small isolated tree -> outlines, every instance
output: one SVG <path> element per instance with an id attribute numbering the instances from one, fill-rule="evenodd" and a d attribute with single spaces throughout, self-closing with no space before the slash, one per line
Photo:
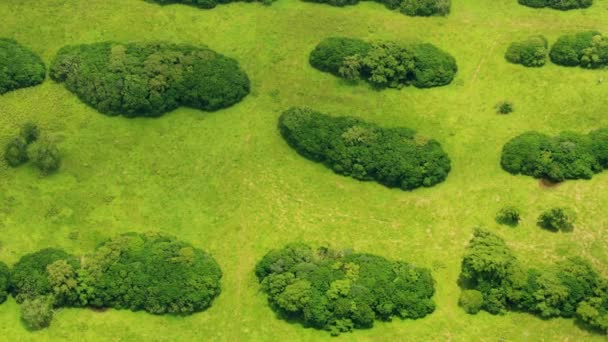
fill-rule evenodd
<path id="1" fill-rule="evenodd" d="M 18 137 L 11 140 L 8 143 L 5 147 L 4 158 L 9 166 L 16 167 L 21 165 L 28 161 L 27 146 L 26 141 L 22 138 Z"/>
<path id="2" fill-rule="evenodd" d="M 53 317 L 53 296 L 41 296 L 33 299 L 26 299 L 21 305 L 21 318 L 29 330 L 39 330 L 49 326 Z"/>
<path id="3" fill-rule="evenodd" d="M 472 314 L 477 314 L 483 306 L 483 296 L 481 292 L 477 290 L 463 290 L 459 300 L 459 304 L 467 313 Z"/>
<path id="4" fill-rule="evenodd" d="M 40 170 L 43 175 L 47 175 L 54 172 L 59 169 L 61 161 L 59 151 L 54 143 L 48 142 L 41 142 L 41 143 L 34 145 L 28 152 L 29 157 L 33 162 L 36 167 Z"/>
<path id="5" fill-rule="evenodd" d="M 508 101 L 502 101 L 496 105 L 496 110 L 498 114 L 504 114 L 502 115 L 510 114 L 512 111 L 513 113 L 514 108 L 512 103 Z"/>
<path id="6" fill-rule="evenodd" d="M 568 208 L 557 207 L 548 210 L 544 212 L 539 216 L 537 224 L 542 228 L 554 231 L 572 231 L 574 228 L 574 223 L 576 219 L 576 215 L 572 209 Z"/>
<path id="7" fill-rule="evenodd" d="M 495 220 L 500 224 L 512 226 L 517 226 L 520 220 L 520 214 L 518 209 L 511 206 L 507 206 L 500 209 L 496 216 Z"/>
<path id="8" fill-rule="evenodd" d="M 38 138 L 40 134 L 39 130 L 37 125 L 31 122 L 26 122 L 21 128 L 20 135 L 25 141 L 28 144 L 35 142 Z"/>

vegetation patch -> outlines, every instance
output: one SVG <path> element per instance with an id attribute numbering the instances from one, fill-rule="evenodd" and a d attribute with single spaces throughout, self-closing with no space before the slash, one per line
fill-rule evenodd
<path id="1" fill-rule="evenodd" d="M 13 268 L 11 274 L 11 290 L 18 303 L 22 303 L 22 315 L 30 329 L 39 329 L 48 326 L 52 317 L 52 307 L 83 307 L 127 309 L 135 311 L 142 310 L 155 314 L 189 314 L 207 309 L 220 291 L 221 270 L 215 260 L 205 252 L 170 236 L 154 233 L 127 233 L 111 239 L 98 247 L 95 251 L 79 259 L 62 250 L 50 248 L 24 256 Z"/>
<path id="2" fill-rule="evenodd" d="M 429 270 L 399 261 L 390 261 L 380 256 L 333 250 L 326 248 L 315 250 L 304 244 L 291 244 L 280 250 L 271 251 L 256 265 L 256 274 L 272 308 L 284 318 L 297 320 L 308 326 L 329 331 L 334 335 L 362 328 L 371 328 L 376 320 L 389 320 L 393 317 L 414 319 L 421 318 L 433 312 L 435 307 L 432 297 L 434 293 L 434 282 Z"/>
<path id="3" fill-rule="evenodd" d="M 537 221 L 538 226 L 545 229 L 557 232 L 558 231 L 571 232 L 574 228 L 574 224 L 576 220 L 576 214 L 572 209 L 568 208 L 556 207 L 557 208 L 552 208 L 542 213 L 539 217 Z"/>
<path id="4" fill-rule="evenodd" d="M 503 147 L 501 162 L 502 168 L 513 174 L 521 174 L 549 180 L 554 182 L 558 182 L 568 179 L 590 179 L 596 173 L 608 168 L 608 129 L 602 128 L 585 135 L 572 132 L 563 132 L 554 137 L 536 132 L 527 132 L 512 139 Z"/>
<path id="5" fill-rule="evenodd" d="M 406 128 L 384 128 L 353 117 L 334 117 L 306 108 L 291 108 L 283 113 L 279 120 L 280 131 L 285 140 L 302 155 L 315 161 L 321 162 L 338 174 L 349 176 L 359 180 L 373 180 L 389 187 L 398 187 L 404 190 L 412 190 L 422 186 L 429 187 L 445 180 L 450 170 L 450 160 L 437 141 L 418 135 L 414 130 Z"/>
<path id="6" fill-rule="evenodd" d="M 388 9 L 397 11 L 408 16 L 445 16 L 449 14 L 451 7 L 451 0 L 373 0 L 385 5 Z M 323 3 L 333 6 L 341 7 L 351 5 L 355 5 L 359 3 L 359 0 L 303 0 L 308 2 Z"/>
<path id="7" fill-rule="evenodd" d="M 259 2 L 266 5 L 269 5 L 276 0 L 219 0 L 221 1 L 215 0 L 147 0 L 148 2 L 157 3 L 162 5 L 175 4 L 180 4 L 189 5 L 204 9 L 210 9 L 214 8 L 219 4 L 225 4 L 233 2 Z"/>
<path id="8" fill-rule="evenodd" d="M 584 322 L 591 327 L 608 333 L 608 280 L 601 277 L 594 269 L 589 262 L 579 257 L 568 258 L 548 267 L 526 269 L 522 266 L 509 248 L 501 238 L 487 231 L 477 229 L 468 246 L 463 259 L 460 280 L 463 291 L 460 302 L 468 313 L 475 313 L 479 310 L 484 310 L 493 314 L 500 314 L 510 310 L 525 311 L 547 318 L 556 317 L 575 318 Z"/>
<path id="9" fill-rule="evenodd" d="M 249 93 L 250 85 L 248 77 L 240 68 L 238 62 L 206 48 L 182 44 L 172 44 L 163 42 L 151 43 L 134 43 L 122 44 L 110 42 L 68 46 L 59 51 L 51 66 L 51 76 L 55 81 L 65 83 L 66 88 L 77 95 L 81 100 L 108 115 L 123 115 L 128 117 L 145 116 L 159 116 L 180 106 L 185 106 L 210 111 L 228 107 L 240 101 Z"/>
<path id="10" fill-rule="evenodd" d="M 518 0 L 519 3 L 526 6 L 536 8 L 543 8 L 547 7 L 560 10 L 567 10 L 584 8 L 588 8 L 593 4 L 593 0 Z"/>
<path id="11" fill-rule="evenodd" d="M 310 55 L 310 64 L 317 69 L 351 80 L 357 80 L 362 79 L 379 88 L 400 88 L 410 85 L 420 88 L 426 88 L 447 85 L 453 80 L 457 71 L 456 60 L 449 54 L 429 43 L 417 44 L 405 44 L 393 42 L 367 42 L 359 39 L 340 37 L 330 37 L 320 42 Z"/>
<path id="12" fill-rule="evenodd" d="M 539 35 L 537 36 L 533 36 L 521 41 L 513 42 L 509 47 L 505 55 L 506 60 L 515 64 L 520 64 L 529 67 L 541 67 L 545 65 L 548 55 L 548 40 L 543 36 Z"/>
<path id="13" fill-rule="evenodd" d="M 30 50 L 24 47 L 12 39 L 0 38 L 0 95 L 12 90 L 38 85 L 44 81 L 46 73 L 46 68 L 41 58 Z"/>
<path id="14" fill-rule="evenodd" d="M 551 48 L 550 57 L 553 63 L 565 66 L 579 66 L 584 68 L 593 69 L 602 68 L 608 66 L 608 38 L 597 31 L 586 31 L 573 34 L 564 35 L 558 38 Z"/>

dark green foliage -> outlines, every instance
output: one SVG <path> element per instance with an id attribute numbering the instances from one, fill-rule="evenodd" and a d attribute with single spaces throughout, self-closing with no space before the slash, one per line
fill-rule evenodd
<path id="1" fill-rule="evenodd" d="M 12 90 L 37 85 L 44 81 L 46 72 L 46 68 L 40 57 L 36 55 L 30 50 L 22 46 L 15 41 L 10 39 L 0 38 L 0 95 Z"/>
<path id="2" fill-rule="evenodd" d="M 0 262 L 0 304 L 6 301 L 9 292 L 10 282 L 10 270 L 6 264 L 2 262 Z"/>
<path id="3" fill-rule="evenodd" d="M 27 144 L 31 144 L 37 140 L 40 134 L 40 132 L 37 125 L 36 124 L 31 122 L 26 122 L 21 128 L 20 132 L 20 136 L 24 139 Z"/>
<path id="4" fill-rule="evenodd" d="M 456 61 L 451 55 L 431 44 L 399 44 L 392 42 L 380 42 L 368 43 L 358 39 L 338 37 L 324 39 L 310 54 L 310 62 L 313 67 L 351 80 L 362 79 L 379 88 L 399 88 L 410 85 L 422 88 L 441 86 L 448 84 L 452 81 L 457 71 Z"/>
<path id="5" fill-rule="evenodd" d="M 173 4 L 182 4 L 189 5 L 204 9 L 210 9 L 215 8 L 219 4 L 225 4 L 238 1 L 247 2 L 260 2 L 265 5 L 269 5 L 276 0 L 147 0 L 148 2 L 157 3 L 162 5 Z"/>
<path id="6" fill-rule="evenodd" d="M 543 36 L 539 35 L 537 36 L 533 36 L 521 41 L 513 42 L 509 47 L 505 55 L 506 60 L 515 64 L 521 64 L 527 67 L 540 67 L 545 65 L 548 54 L 548 44 L 547 39 Z"/>
<path id="7" fill-rule="evenodd" d="M 415 131 L 405 128 L 383 128 L 353 117 L 333 117 L 305 108 L 292 108 L 283 113 L 279 121 L 280 132 L 286 141 L 303 156 L 316 161 L 321 162 L 339 174 L 346 175 L 361 180 L 373 180 L 390 187 L 398 187 L 404 190 L 412 190 L 421 186 L 430 187 L 445 180 L 450 170 L 450 160 L 437 141 L 420 136 Z"/>
<path id="8" fill-rule="evenodd" d="M 10 140 L 5 147 L 4 154 L 4 158 L 8 165 L 12 167 L 17 167 L 25 163 L 29 160 L 27 152 L 27 144 L 25 140 L 21 137 L 17 137 Z"/>
<path id="9" fill-rule="evenodd" d="M 512 103 L 508 101 L 503 101 L 496 105 L 496 110 L 498 114 L 500 114 L 504 115 L 509 114 L 513 112 L 514 108 Z"/>
<path id="10" fill-rule="evenodd" d="M 517 208 L 511 206 L 507 206 L 500 209 L 495 218 L 498 223 L 511 226 L 517 226 L 520 220 L 520 214 Z"/>
<path id="11" fill-rule="evenodd" d="M 398 11 L 409 16 L 445 16 L 449 14 L 451 6 L 451 0 L 373 0 L 383 4 L 389 9 Z M 355 5 L 359 3 L 359 0 L 303 0 L 305 1 L 319 3 L 325 3 L 329 5 L 341 7 L 349 5 Z"/>
<path id="12" fill-rule="evenodd" d="M 539 226 L 545 229 L 555 231 L 572 231 L 574 227 L 574 223 L 576 219 L 576 215 L 572 209 L 568 208 L 552 208 L 542 213 L 539 217 L 537 223 Z"/>
<path id="13" fill-rule="evenodd" d="M 589 262 L 579 257 L 572 257 L 540 270 L 530 269 L 526 272 L 502 239 L 488 231 L 476 230 L 473 238 L 468 246 L 462 263 L 461 282 L 463 289 L 462 297 L 465 303 L 477 303 L 478 295 L 469 291 L 479 291 L 484 299 L 481 308 L 491 313 L 501 313 L 507 310 L 516 310 L 530 312 L 546 318 L 555 317 L 575 317 L 584 321 L 597 328 L 606 330 L 605 321 L 608 306 L 606 300 L 607 279 L 602 279 Z M 466 310 L 470 313 L 475 313 L 475 310 Z"/>
<path id="14" fill-rule="evenodd" d="M 484 300 L 483 295 L 480 291 L 474 290 L 463 290 L 459 299 L 459 304 L 466 312 L 470 314 L 474 314 L 478 313 L 483 305 Z"/>
<path id="15" fill-rule="evenodd" d="M 434 311 L 435 305 L 431 298 L 434 293 L 434 283 L 429 270 L 398 261 L 392 262 L 376 255 L 352 253 L 322 248 L 316 251 L 304 244 L 291 244 L 282 249 L 269 252 L 256 266 L 256 273 L 272 308 L 286 318 L 296 319 L 309 326 L 330 331 L 333 336 L 357 328 L 371 328 L 375 320 L 389 320 L 394 316 L 415 319 L 424 317 Z"/>
<path id="16" fill-rule="evenodd" d="M 42 296 L 51 295 L 53 290 L 47 270 L 48 266 L 59 260 L 65 260 L 74 269 L 79 269 L 79 261 L 73 256 L 60 249 L 47 248 L 37 252 L 23 256 L 14 266 L 11 272 L 11 292 L 18 302 L 20 303 L 27 299 L 32 299 Z"/>
<path id="17" fill-rule="evenodd" d="M 28 156 L 32 161 L 35 166 L 39 169 L 42 175 L 48 175 L 58 170 L 60 166 L 61 162 L 61 157 L 58 149 L 55 144 L 47 141 L 35 143 L 28 151 Z"/>
<path id="18" fill-rule="evenodd" d="M 553 45 L 550 52 L 550 56 L 553 63 L 566 66 L 580 66 L 586 68 L 598 68 L 608 66 L 608 39 L 597 31 L 586 31 L 578 33 L 563 35 Z"/>
<path id="19" fill-rule="evenodd" d="M 60 50 L 51 67 L 51 77 L 58 82 L 64 82 L 67 89 L 78 95 L 80 99 L 105 114 L 114 115 L 122 114 L 129 117 L 142 116 L 159 116 L 180 106 L 185 106 L 212 111 L 230 106 L 242 100 L 249 92 L 249 80 L 236 61 L 206 48 L 160 42 L 156 43 L 135 43 L 123 44 L 107 42 L 93 44 L 68 46 Z"/>
<path id="20" fill-rule="evenodd" d="M 591 6 L 594 0 L 518 0 L 519 3 L 526 6 L 536 8 L 540 8 L 549 7 L 554 9 L 563 10 L 569 10 L 574 9 L 587 8 Z"/>
<path id="21" fill-rule="evenodd" d="M 79 276 L 79 292 L 82 293 L 83 304 L 96 307 L 111 307 L 119 309 L 142 310 L 156 314 L 174 313 L 179 314 L 189 314 L 207 309 L 220 291 L 221 270 L 215 260 L 203 251 L 169 236 L 156 233 L 137 234 L 129 233 L 112 239 L 102 245 L 93 253 L 85 257 Z"/>
<path id="22" fill-rule="evenodd" d="M 556 136 L 552 137 L 536 132 L 526 132 L 512 139 L 503 147 L 501 161 L 502 168 L 513 174 L 522 174 L 558 182 L 568 179 L 590 179 L 594 174 L 602 171 L 606 166 L 607 149 L 605 143 L 608 136 L 605 129 L 600 129 L 587 135 L 583 135 L 571 132 L 563 132 Z"/>
<path id="23" fill-rule="evenodd" d="M 21 318 L 23 322 L 29 330 L 40 330 L 49 326 L 53 317 L 53 306 L 54 304 L 52 296 L 42 296 L 31 299 L 24 300 L 20 307 L 21 311 Z"/>

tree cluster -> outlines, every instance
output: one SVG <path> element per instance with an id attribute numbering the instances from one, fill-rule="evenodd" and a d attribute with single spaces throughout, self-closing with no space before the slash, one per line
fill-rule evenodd
<path id="1" fill-rule="evenodd" d="M 432 297 L 434 293 L 434 282 L 429 270 L 399 261 L 390 261 L 380 256 L 333 250 L 326 248 L 315 250 L 304 244 L 291 244 L 282 249 L 269 252 L 256 266 L 256 274 L 272 308 L 284 318 L 298 320 L 307 326 L 330 331 L 333 336 L 359 328 L 371 328 L 375 320 L 389 320 L 393 317 L 399 317 L 403 319 L 414 319 L 421 318 L 433 312 L 435 307 Z"/>
<path id="2" fill-rule="evenodd" d="M 37 85 L 44 81 L 46 73 L 46 68 L 41 58 L 31 51 L 13 40 L 4 38 L 0 38 L 0 95 L 12 90 Z"/>
<path id="3" fill-rule="evenodd" d="M 269 5 L 276 0 L 147 0 L 147 1 L 163 5 L 174 4 L 182 4 L 189 5 L 204 9 L 210 9 L 215 8 L 219 4 L 223 4 L 240 1 L 247 2 L 260 2 L 265 5 Z"/>
<path id="4" fill-rule="evenodd" d="M 396 11 L 409 16 L 445 16 L 450 13 L 451 5 L 451 0 L 373 0 L 385 5 L 388 9 Z M 349 5 L 354 5 L 358 4 L 360 0 L 303 0 L 308 2 L 323 3 L 333 6 L 343 7 Z"/>
<path id="5" fill-rule="evenodd" d="M 174 44 L 162 42 L 152 43 L 134 43 L 122 44 L 110 42 L 99 43 L 69 46 L 62 48 L 58 53 L 51 66 L 50 75 L 55 81 L 64 83 L 67 89 L 74 93 L 83 101 L 103 113 L 110 115 L 123 115 L 128 117 L 145 116 L 159 116 L 180 106 L 185 106 L 210 111 L 228 107 L 240 101 L 250 92 L 250 81 L 236 60 L 224 56 L 209 49 L 182 44 Z"/>
<path id="6" fill-rule="evenodd" d="M 189 314 L 207 309 L 220 292 L 220 282 L 222 274 L 219 266 L 213 258 L 203 251 L 169 236 L 157 233 L 128 233 L 109 240 L 100 246 L 93 252 L 80 258 L 71 255 L 60 249 L 48 248 L 22 257 L 14 266 L 10 274 L 10 291 L 17 301 L 22 304 L 22 318 L 31 329 L 39 329 L 48 326 L 52 317 L 52 309 L 58 307 L 91 307 L 142 310 L 155 314 Z M 2 270 L 0 266 L 0 282 L 2 278 Z"/>
<path id="7" fill-rule="evenodd" d="M 7 298 L 9 293 L 10 283 L 10 270 L 6 264 L 2 262 L 0 262 L 0 304 L 6 301 Z"/>
<path id="8" fill-rule="evenodd" d="M 490 232 L 477 229 L 468 246 L 463 259 L 460 280 L 463 291 L 460 302 L 468 313 L 475 313 L 481 309 L 494 314 L 501 314 L 509 310 L 525 311 L 538 315 L 544 318 L 559 317 L 579 319 L 592 327 L 608 333 L 608 280 L 600 277 L 589 262 L 579 257 L 568 258 L 550 266 L 539 269 L 526 269 L 522 266 L 502 239 Z"/>
<path id="9" fill-rule="evenodd" d="M 406 128 L 384 128 L 353 117 L 334 117 L 306 108 L 291 108 L 283 113 L 279 120 L 279 129 L 284 139 L 303 156 L 322 163 L 337 173 L 361 180 L 373 180 L 389 187 L 398 187 L 404 190 L 412 190 L 419 187 L 430 187 L 445 180 L 450 170 L 450 160 L 437 141 L 419 135 L 413 130 Z"/>
<path id="10" fill-rule="evenodd" d="M 574 229 L 574 224 L 576 220 L 576 214 L 572 209 L 568 208 L 556 207 L 557 208 L 552 208 L 542 213 L 539 217 L 537 221 L 538 226 L 545 229 L 553 231 L 560 231 L 569 232 Z"/>
<path id="11" fill-rule="evenodd" d="M 594 69 L 608 66 L 608 38 L 597 31 L 585 31 L 579 33 L 563 35 L 553 44 L 550 53 L 550 57 L 553 63 L 565 66 L 580 66 L 584 68 Z"/>
<path id="12" fill-rule="evenodd" d="M 526 6 L 536 8 L 543 8 L 547 7 L 559 10 L 569 10 L 574 9 L 587 8 L 591 6 L 594 0 L 518 0 L 519 3 Z"/>
<path id="13" fill-rule="evenodd" d="M 529 67 L 540 67 L 545 65 L 548 55 L 548 40 L 543 36 L 539 35 L 537 36 L 533 36 L 521 41 L 513 42 L 509 47 L 505 55 L 506 60 L 515 64 L 520 64 Z"/>
<path id="14" fill-rule="evenodd" d="M 340 37 L 330 37 L 320 42 L 311 53 L 309 60 L 312 66 L 322 71 L 329 72 L 337 76 L 352 80 L 362 79 L 379 88 L 399 88 L 410 85 L 420 88 L 426 88 L 447 85 L 453 80 L 457 71 L 456 60 L 449 54 L 429 43 L 417 44 L 404 44 L 393 42 L 374 42 L 370 43 L 359 39 Z"/>
<path id="15" fill-rule="evenodd" d="M 17 167 L 30 161 L 39 169 L 42 175 L 47 175 L 54 172 L 59 169 L 61 162 L 59 151 L 55 144 L 47 140 L 43 141 L 38 141 L 40 132 L 36 124 L 29 122 L 22 126 L 19 136 L 12 138 L 5 147 L 4 152 L 4 158 L 8 165 L 12 167 Z"/>
<path id="16" fill-rule="evenodd" d="M 608 167 L 608 129 L 602 128 L 585 135 L 572 132 L 563 132 L 553 137 L 533 131 L 524 133 L 512 139 L 503 147 L 501 161 L 502 168 L 513 174 L 522 174 L 558 182 L 568 179 L 590 179 L 595 174 L 600 172 Z"/>

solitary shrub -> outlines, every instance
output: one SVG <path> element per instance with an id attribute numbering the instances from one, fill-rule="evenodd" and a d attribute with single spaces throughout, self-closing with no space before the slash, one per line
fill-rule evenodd
<path id="1" fill-rule="evenodd" d="M 31 122 L 27 122 L 22 126 L 20 131 L 20 135 L 25 141 L 28 144 L 35 142 L 38 138 L 40 134 L 39 130 L 37 125 Z"/>
<path id="2" fill-rule="evenodd" d="M 265 5 L 269 5 L 276 0 L 147 0 L 147 1 L 163 5 L 170 4 L 182 4 L 189 5 L 197 7 L 204 9 L 211 9 L 215 7 L 219 4 L 223 4 L 240 1 L 249 2 L 260 2 Z"/>
<path id="3" fill-rule="evenodd" d="M 421 88 L 441 86 L 448 84 L 452 81 L 457 71 L 456 61 L 451 55 L 431 44 L 400 44 L 393 42 L 378 42 L 370 43 L 357 39 L 338 37 L 324 39 L 311 53 L 310 62 L 313 67 L 351 80 L 364 79 L 376 87 L 381 88 L 387 87 L 396 88 L 412 85 Z"/>
<path id="4" fill-rule="evenodd" d="M 504 115 L 509 114 L 513 112 L 514 108 L 512 103 L 508 101 L 505 101 L 498 103 L 496 106 L 497 113 L 500 114 Z"/>
<path id="5" fill-rule="evenodd" d="M 432 297 L 434 293 L 434 282 L 429 270 L 399 261 L 393 262 L 379 256 L 338 251 L 322 248 L 316 251 L 304 244 L 291 244 L 282 249 L 269 252 L 256 266 L 256 274 L 272 308 L 285 318 L 296 319 L 308 326 L 329 331 L 334 335 L 360 328 L 371 328 L 375 320 L 389 320 L 395 316 L 405 319 L 414 319 L 421 318 L 433 312 L 435 307 Z"/>
<path id="6" fill-rule="evenodd" d="M 517 208 L 511 206 L 507 206 L 500 209 L 496 216 L 496 221 L 501 224 L 512 226 L 518 225 L 520 218 L 520 214 Z"/>
<path id="7" fill-rule="evenodd" d="M 53 300 L 52 296 L 42 296 L 31 299 L 25 299 L 21 305 L 21 318 L 29 330 L 39 330 L 49 326 L 53 317 Z"/>
<path id="8" fill-rule="evenodd" d="M 157 43 L 133 43 L 123 44 L 106 42 L 92 44 L 68 46 L 61 49 L 51 65 L 51 77 L 58 82 L 64 82 L 66 87 L 85 102 L 105 114 L 114 115 L 122 114 L 129 117 L 142 116 L 159 116 L 180 106 L 185 106 L 210 111 L 228 107 L 242 100 L 249 92 L 250 86 L 248 77 L 240 68 L 236 61 L 208 49 L 183 44 Z"/>
<path id="9" fill-rule="evenodd" d="M 594 174 L 602 171 L 606 166 L 607 149 L 605 144 L 608 140 L 605 128 L 592 132 L 587 135 L 583 135 L 571 132 L 563 132 L 556 136 L 552 137 L 536 132 L 526 132 L 512 139 L 503 147 L 501 161 L 502 168 L 513 174 L 522 174 L 558 182 L 568 179 L 591 179 Z"/>
<path id="10" fill-rule="evenodd" d="M 410 16 L 445 16 L 449 14 L 451 6 L 451 0 L 373 0 L 375 1 L 384 4 L 387 8 L 401 12 L 403 14 Z M 325 3 L 329 5 L 342 7 L 343 6 L 359 4 L 359 0 L 303 0 L 305 1 L 319 3 Z"/>
<path id="11" fill-rule="evenodd" d="M 513 42 L 509 47 L 506 53 L 505 58 L 510 62 L 516 64 L 521 64 L 527 67 L 540 67 L 546 64 L 548 52 L 548 44 L 547 39 L 543 36 L 539 35 L 537 36 L 533 36 L 521 41 Z"/>
<path id="12" fill-rule="evenodd" d="M 459 304 L 467 313 L 471 314 L 475 314 L 480 311 L 483 304 L 483 296 L 481 292 L 476 290 L 463 290 L 459 300 Z"/>
<path id="13" fill-rule="evenodd" d="M 450 160 L 437 141 L 420 136 L 415 131 L 405 128 L 383 128 L 353 117 L 334 117 L 306 108 L 291 108 L 282 114 L 279 121 L 280 132 L 286 141 L 303 156 L 322 163 L 339 174 L 347 175 L 360 180 L 373 180 L 390 187 L 399 187 L 404 190 L 412 190 L 421 186 L 430 187 L 445 180 L 450 170 Z"/>
<path id="14" fill-rule="evenodd" d="M 5 147 L 4 154 L 4 158 L 8 165 L 12 167 L 16 167 L 22 165 L 28 161 L 27 147 L 27 143 L 24 139 L 19 137 L 20 138 L 14 138 L 9 141 Z"/>
<path id="15" fill-rule="evenodd" d="M 7 300 L 10 283 L 10 270 L 6 264 L 2 262 L 0 262 L 0 304 Z"/>
<path id="16" fill-rule="evenodd" d="M 551 8 L 561 10 L 567 10 L 583 8 L 587 8 L 591 6 L 594 0 L 518 0 L 519 3 L 526 6 L 536 8 L 550 7 Z"/>
<path id="17" fill-rule="evenodd" d="M 552 47 L 550 53 L 551 60 L 556 64 L 567 66 L 580 66 L 586 68 L 598 68 L 608 66 L 608 38 L 596 31 L 586 31 L 584 32 L 564 35 L 560 37 Z"/>
<path id="18" fill-rule="evenodd" d="M 561 208 L 553 208 L 546 211 L 541 214 L 538 219 L 538 225 L 543 228 L 554 231 L 572 231 L 574 227 L 574 223 L 576 219 L 576 215 L 572 209 L 568 208 Z"/>
<path id="19" fill-rule="evenodd" d="M 42 175 L 47 175 L 52 173 L 58 170 L 61 163 L 61 159 L 58 148 L 57 149 L 56 145 L 50 142 L 39 142 L 31 147 L 28 151 L 28 156 L 34 164 L 40 171 Z"/>
<path id="20" fill-rule="evenodd" d="M 0 38 L 0 95 L 12 90 L 37 85 L 43 82 L 46 74 L 46 68 L 40 57 L 36 55 L 30 50 L 22 46 L 15 41 L 10 39 Z"/>

